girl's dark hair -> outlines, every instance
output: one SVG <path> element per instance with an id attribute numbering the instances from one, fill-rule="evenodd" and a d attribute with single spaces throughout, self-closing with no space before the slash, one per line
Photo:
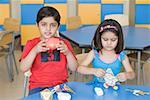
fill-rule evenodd
<path id="1" fill-rule="evenodd" d="M 118 36 L 118 41 L 117 45 L 115 49 L 115 52 L 118 54 L 123 50 L 124 46 L 124 41 L 122 28 L 120 24 L 115 20 L 111 19 L 107 19 L 103 21 L 98 27 L 95 33 L 95 35 L 93 39 L 92 46 L 93 47 L 97 49 L 98 51 L 102 49 L 103 48 L 102 45 L 101 41 L 101 37 L 104 32 L 111 32 L 115 33 L 116 36 Z M 107 29 L 107 26 L 111 26 L 109 27 Z"/>
<path id="2" fill-rule="evenodd" d="M 36 21 L 38 25 L 40 21 L 45 17 L 53 17 L 54 19 L 58 24 L 58 27 L 60 25 L 60 21 L 61 17 L 59 13 L 55 8 L 49 6 L 46 6 L 42 7 L 38 12 Z"/>

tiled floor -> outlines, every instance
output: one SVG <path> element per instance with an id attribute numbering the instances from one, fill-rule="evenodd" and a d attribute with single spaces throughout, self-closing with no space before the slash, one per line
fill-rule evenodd
<path id="1" fill-rule="evenodd" d="M 14 74 L 15 76 L 13 77 L 15 77 L 13 82 L 9 82 L 8 74 L 6 66 L 4 57 L 1 57 L 0 60 L 0 100 L 16 100 L 20 99 L 22 95 L 23 77 L 23 73 L 19 71 L 19 75 L 16 75 L 16 71 Z M 15 53 L 16 59 L 18 59 L 20 57 L 21 51 L 15 51 Z M 17 65 L 19 68 L 19 65 L 18 60 L 15 61 L 17 61 Z"/>
<path id="2" fill-rule="evenodd" d="M 3 57 L 1 57 L 0 60 L 0 100 L 16 100 L 20 99 L 23 95 L 22 90 L 23 92 L 23 73 L 21 72 L 19 72 L 19 76 L 18 74 L 17 76 L 15 72 L 15 80 L 11 83 L 9 82 L 7 70 L 5 62 Z M 145 72 L 147 73 L 145 73 L 147 81 L 146 80 L 146 85 L 150 85 L 150 80 L 149 76 L 150 70 L 150 65 L 148 64 L 146 65 L 145 66 L 146 70 Z M 87 81 L 91 80 L 91 76 L 90 78 L 86 76 L 84 76 L 84 79 L 79 80 L 79 78 L 75 80 L 80 81 Z M 18 50 L 14 52 L 16 53 L 15 54 L 16 57 L 17 58 L 15 59 L 19 59 L 21 52 L 22 51 Z M 128 84 L 135 84 L 135 80 L 131 80 L 133 81 L 128 81 Z M 17 61 L 17 64 L 19 68 L 19 65 L 18 60 Z M 73 80 L 71 79 L 72 77 L 72 75 L 69 79 L 69 80 Z M 81 79 L 81 76 L 77 76 L 80 77 Z"/>

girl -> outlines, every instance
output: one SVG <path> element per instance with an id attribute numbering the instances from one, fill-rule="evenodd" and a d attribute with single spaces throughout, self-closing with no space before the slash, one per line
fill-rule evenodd
<path id="1" fill-rule="evenodd" d="M 23 72 L 27 72 L 25 71 L 31 70 L 32 76 L 31 74 L 30 79 L 29 84 L 30 82 L 29 89 L 29 95 L 40 91 L 46 88 L 47 87 L 55 86 L 62 83 L 67 82 L 68 75 L 67 66 L 71 69 L 69 70 L 75 71 L 77 67 L 77 62 L 75 57 L 73 53 L 73 50 L 70 44 L 65 40 L 58 37 L 57 36 L 57 41 L 59 38 L 59 42 L 56 46 L 57 50 L 54 51 L 49 48 L 48 47 L 47 41 L 55 36 L 59 28 L 60 23 L 60 19 L 61 17 L 59 13 L 55 8 L 46 6 L 42 8 L 38 12 L 36 21 L 39 29 L 40 33 L 41 36 L 28 41 L 22 54 L 20 61 L 20 67 Z M 53 58 L 47 59 L 47 58 L 43 60 L 43 57 L 50 57 L 50 55 L 53 55 L 54 59 Z M 57 59 L 59 60 L 55 60 L 55 56 L 61 57 Z"/>
<path id="2" fill-rule="evenodd" d="M 120 25 L 117 21 L 110 19 L 106 20 L 104 20 L 98 27 L 96 31 L 95 35 L 93 39 L 93 43 L 94 49 L 93 49 L 90 51 L 85 59 L 78 68 L 78 72 L 82 74 L 89 74 L 94 75 L 93 81 L 96 82 L 103 82 L 103 76 L 105 75 L 106 71 L 107 68 L 111 69 L 114 74 L 118 79 L 121 82 L 123 82 L 127 80 L 128 79 L 133 79 L 135 75 L 133 70 L 132 69 L 128 58 L 123 50 L 124 45 L 123 34 L 122 29 Z M 87 67 L 91 62 L 93 66 L 93 68 L 89 68 Z M 122 66 L 125 68 L 125 72 L 120 72 Z"/>

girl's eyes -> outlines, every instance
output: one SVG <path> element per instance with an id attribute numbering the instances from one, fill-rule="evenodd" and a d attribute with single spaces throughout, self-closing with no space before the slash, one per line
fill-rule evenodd
<path id="1" fill-rule="evenodd" d="M 112 39 L 110 39 L 112 42 L 116 41 L 118 39 L 114 38 Z M 109 39 L 105 38 L 101 38 L 105 41 L 108 41 Z"/>
<path id="2" fill-rule="evenodd" d="M 104 41 L 108 41 L 108 39 L 104 38 L 103 39 Z"/>
<path id="3" fill-rule="evenodd" d="M 113 41 L 113 42 L 117 40 L 116 38 L 110 40 Z"/>

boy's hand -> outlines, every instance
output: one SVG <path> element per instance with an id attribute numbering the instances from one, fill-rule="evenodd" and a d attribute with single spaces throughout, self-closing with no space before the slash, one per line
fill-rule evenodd
<path id="1" fill-rule="evenodd" d="M 100 68 L 96 68 L 98 69 L 95 69 L 94 75 L 98 77 L 103 77 L 104 76 L 106 72 L 102 69 Z"/>
<path id="2" fill-rule="evenodd" d="M 70 52 L 66 44 L 62 41 L 60 41 L 59 44 L 56 45 L 58 51 L 59 49 L 60 51 L 61 52 L 65 54 L 63 55 L 66 55 Z"/>
<path id="3" fill-rule="evenodd" d="M 36 45 L 35 50 L 36 53 L 44 52 L 48 50 L 50 49 L 48 48 L 47 48 L 46 44 L 47 46 L 46 41 L 48 40 L 42 40 Z"/>
<path id="4" fill-rule="evenodd" d="M 123 82 L 127 80 L 127 76 L 125 72 L 121 72 L 123 73 L 119 73 L 117 76 L 118 80 L 121 82 Z"/>

